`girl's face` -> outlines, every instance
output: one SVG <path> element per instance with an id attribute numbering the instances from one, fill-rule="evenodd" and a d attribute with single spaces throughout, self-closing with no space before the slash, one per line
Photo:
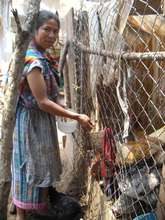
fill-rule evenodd
<path id="1" fill-rule="evenodd" d="M 37 45 L 41 48 L 45 50 L 46 49 L 50 48 L 54 43 L 58 36 L 59 30 L 58 24 L 54 19 L 50 19 L 48 20 L 41 26 L 39 28 L 35 33 L 35 34 L 34 38 Z"/>

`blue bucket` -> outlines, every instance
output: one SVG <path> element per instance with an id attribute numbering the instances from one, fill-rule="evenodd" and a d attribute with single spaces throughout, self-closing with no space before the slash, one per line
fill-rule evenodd
<path id="1" fill-rule="evenodd" d="M 157 219 L 155 213 L 151 212 L 152 213 L 148 213 L 138 216 L 132 220 L 156 220 Z"/>

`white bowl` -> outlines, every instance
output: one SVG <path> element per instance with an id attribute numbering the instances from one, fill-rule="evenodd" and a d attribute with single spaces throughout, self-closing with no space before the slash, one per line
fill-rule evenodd
<path id="1" fill-rule="evenodd" d="M 61 117 L 57 117 L 57 125 L 59 130 L 64 133 L 68 133 L 68 134 L 72 133 L 76 130 L 78 123 L 77 121 L 72 119 Z"/>

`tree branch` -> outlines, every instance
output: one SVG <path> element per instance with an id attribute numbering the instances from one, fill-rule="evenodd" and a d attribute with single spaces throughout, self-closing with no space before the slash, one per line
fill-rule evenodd
<path id="1" fill-rule="evenodd" d="M 68 51 L 69 45 L 70 47 L 70 43 L 71 42 L 67 41 L 66 42 L 63 49 L 60 59 L 59 64 L 59 71 L 62 75 L 64 67 L 65 66 L 66 58 Z"/>
<path id="2" fill-rule="evenodd" d="M 16 23 L 17 29 L 17 33 L 21 33 L 20 34 L 22 33 L 22 29 L 20 20 L 18 15 L 18 11 L 16 9 L 12 9 L 11 11 L 14 17 Z"/>

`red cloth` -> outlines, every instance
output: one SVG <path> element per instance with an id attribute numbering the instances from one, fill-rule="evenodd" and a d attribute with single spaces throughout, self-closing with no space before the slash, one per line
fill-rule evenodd
<path id="1" fill-rule="evenodd" d="M 112 129 L 110 128 L 106 128 L 104 129 L 103 142 L 102 148 L 103 154 L 103 158 L 101 162 L 101 176 L 104 177 L 108 177 L 108 173 L 110 173 L 110 175 L 112 175 L 114 174 L 115 158 L 115 142 L 112 133 Z"/>

